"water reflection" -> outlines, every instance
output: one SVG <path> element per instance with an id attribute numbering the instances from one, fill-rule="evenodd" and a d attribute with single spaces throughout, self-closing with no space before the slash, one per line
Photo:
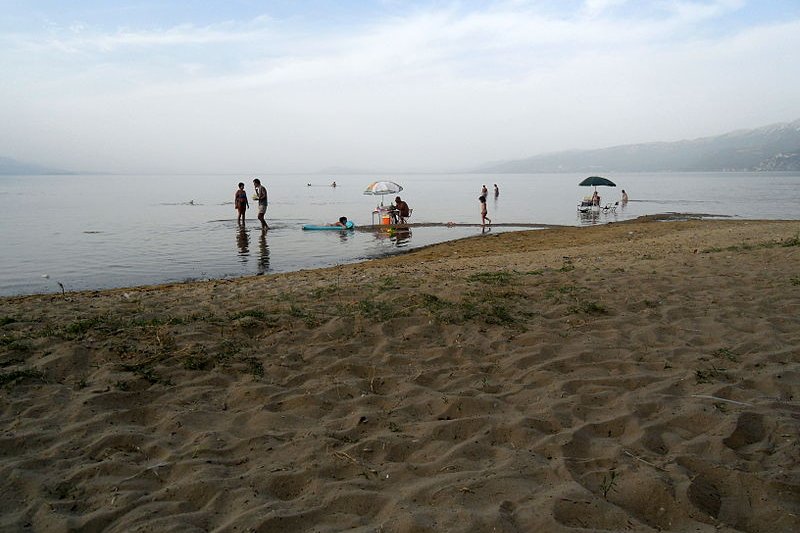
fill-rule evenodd
<path id="1" fill-rule="evenodd" d="M 578 211 L 578 220 L 581 225 L 587 225 L 598 224 L 600 217 L 600 212 L 590 209 L 583 211 Z"/>
<path id="2" fill-rule="evenodd" d="M 577 212 L 577 219 L 580 225 L 585 225 L 602 224 L 610 222 L 616 222 L 618 219 L 617 212 L 618 206 L 614 206 L 614 208 L 591 208 L 583 211 L 579 210 Z"/>
<path id="3" fill-rule="evenodd" d="M 239 226 L 236 237 L 237 246 L 239 251 L 240 262 L 245 263 L 249 260 L 249 253 L 250 237 L 248 232 L 244 226 Z"/>
<path id="4" fill-rule="evenodd" d="M 406 228 L 395 228 L 390 231 L 390 241 L 394 243 L 396 247 L 401 247 L 405 246 L 410 242 L 411 236 L 411 232 L 410 228 L 404 227 Z"/>
<path id="5" fill-rule="evenodd" d="M 404 247 L 410 242 L 412 233 L 409 227 L 400 227 L 390 226 L 373 233 L 376 240 L 382 241 L 387 240 L 398 247 Z"/>
<path id="6" fill-rule="evenodd" d="M 343 230 L 338 232 L 340 241 L 345 242 L 353 238 L 354 234 L 355 233 L 351 230 L 347 230 L 347 231 Z"/>
<path id="7" fill-rule="evenodd" d="M 257 274 L 261 275 L 268 271 L 270 262 L 270 255 L 266 237 L 268 232 L 262 230 L 260 233 L 258 246 L 259 250 L 257 266 Z"/>
<path id="8" fill-rule="evenodd" d="M 260 231 L 257 244 L 258 248 L 257 257 L 257 266 L 256 270 L 258 275 L 266 273 L 269 269 L 270 261 L 270 256 L 269 247 L 267 241 L 267 232 Z M 250 248 L 251 240 L 250 231 L 243 224 L 237 227 L 236 237 L 236 241 L 240 263 L 247 263 L 250 258 Z"/>

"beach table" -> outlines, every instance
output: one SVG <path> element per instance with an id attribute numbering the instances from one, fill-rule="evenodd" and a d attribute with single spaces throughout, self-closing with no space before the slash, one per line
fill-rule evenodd
<path id="1" fill-rule="evenodd" d="M 376 225 L 376 217 L 377 219 L 377 225 L 391 225 L 393 218 L 393 213 L 397 210 L 390 206 L 377 206 L 372 212 L 372 225 Z"/>

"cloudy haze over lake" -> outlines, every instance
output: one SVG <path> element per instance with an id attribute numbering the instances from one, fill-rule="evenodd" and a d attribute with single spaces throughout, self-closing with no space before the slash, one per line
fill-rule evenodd
<path id="1" fill-rule="evenodd" d="M 474 2 L 238 1 L 199 3 L 132 1 L 0 1 L 0 155 L 78 171 L 141 172 L 310 172 L 329 167 L 432 171 L 471 168 L 488 161 L 519 158 L 550 151 L 698 137 L 800 119 L 800 64 L 800 2 L 794 0 L 627 1 L 623 0 Z"/>

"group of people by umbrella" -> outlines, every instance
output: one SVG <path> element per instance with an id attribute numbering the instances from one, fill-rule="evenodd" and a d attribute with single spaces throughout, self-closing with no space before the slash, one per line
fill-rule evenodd
<path id="1" fill-rule="evenodd" d="M 364 192 L 365 195 L 381 195 L 381 204 L 378 208 L 379 211 L 383 209 L 383 196 L 390 194 L 395 194 L 403 190 L 402 186 L 392 181 L 376 181 L 369 184 Z M 397 196 L 393 204 L 388 209 L 393 222 L 402 224 L 406 223 L 406 219 L 411 215 L 411 210 L 407 203 Z M 487 186 L 483 184 L 479 198 L 481 213 L 481 222 L 482 226 L 491 225 L 491 219 L 487 216 L 488 212 L 486 202 L 488 191 Z M 494 195 L 496 199 L 499 195 L 499 187 L 494 183 Z"/>
<path id="2" fill-rule="evenodd" d="M 584 212 L 592 208 L 601 208 L 605 210 L 610 210 L 615 209 L 618 203 L 602 205 L 600 196 L 597 191 L 598 186 L 616 187 L 616 184 L 607 178 L 598 176 L 590 176 L 579 183 L 579 186 L 592 186 L 594 189 L 592 196 L 585 198 L 578 206 L 579 211 Z M 624 188 L 621 192 L 622 196 L 621 200 L 623 205 L 628 202 L 628 196 Z"/>
<path id="3" fill-rule="evenodd" d="M 384 181 L 374 181 L 368 185 L 364 192 L 365 195 L 377 195 L 381 196 L 381 206 L 383 206 L 383 196 L 390 194 L 395 194 L 403 190 L 402 186 L 392 181 L 382 180 Z M 394 202 L 386 210 L 389 214 L 394 223 L 406 224 L 407 218 L 411 216 L 411 209 L 407 203 L 402 200 L 400 196 L 396 196 Z"/>

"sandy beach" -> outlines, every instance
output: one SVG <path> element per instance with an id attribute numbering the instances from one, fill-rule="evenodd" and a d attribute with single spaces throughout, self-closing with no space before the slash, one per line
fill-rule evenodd
<path id="1" fill-rule="evenodd" d="M 440 244 L 394 257 L 321 270 L 174 285 L 0 299 L 0 531 L 354 531 L 421 532 L 448 531 L 800 531 L 800 221 L 648 220 L 599 226 L 505 233 Z"/>

